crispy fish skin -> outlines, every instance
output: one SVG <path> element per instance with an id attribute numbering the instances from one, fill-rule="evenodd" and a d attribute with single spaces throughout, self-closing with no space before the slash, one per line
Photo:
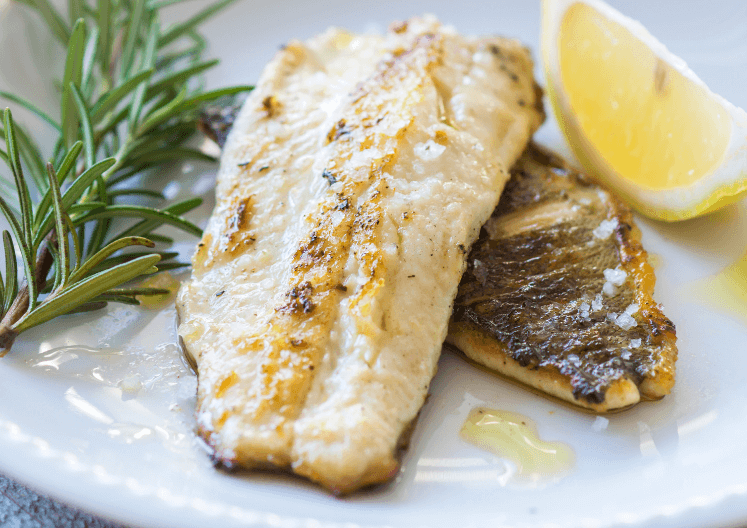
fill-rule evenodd
<path id="1" fill-rule="evenodd" d="M 629 208 L 557 156 L 532 144 L 516 165 L 499 204 L 470 253 L 468 269 L 461 282 L 447 340 L 475 362 L 568 402 L 602 413 L 627 407 L 643 398 L 658 399 L 669 393 L 674 385 L 677 354 L 675 328 L 652 298 L 655 278 Z"/>
<path id="2" fill-rule="evenodd" d="M 197 423 L 199 432 L 214 450 L 215 460 L 227 466 L 286 468 L 315 481 L 339 494 L 391 478 L 398 471 L 397 446 L 423 404 L 438 359 L 468 248 L 495 206 L 512 165 L 544 117 L 528 51 L 512 39 L 466 39 L 429 17 L 395 25 L 385 37 L 359 36 L 335 29 L 305 43 L 292 41 L 268 65 L 235 122 L 222 155 L 216 192 L 217 204 L 193 259 L 193 276 L 179 291 L 180 337 L 198 365 Z"/>

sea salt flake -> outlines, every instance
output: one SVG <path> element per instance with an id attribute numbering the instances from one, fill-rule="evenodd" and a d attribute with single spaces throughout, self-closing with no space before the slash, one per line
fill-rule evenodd
<path id="1" fill-rule="evenodd" d="M 641 346 L 642 340 L 640 339 L 633 339 L 631 340 L 630 341 L 630 345 L 628 345 L 632 348 L 638 348 Z M 629 355 L 630 355 L 629 351 L 628 354 Z"/>
<path id="2" fill-rule="evenodd" d="M 132 394 L 137 393 L 143 386 L 142 382 L 138 374 L 134 374 L 126 377 L 121 380 L 119 384 L 121 391 Z"/>
<path id="3" fill-rule="evenodd" d="M 617 292 L 617 287 L 612 283 L 608 281 L 609 282 L 605 282 L 603 286 L 602 291 L 605 295 L 609 297 L 613 297 Z"/>
<path id="4" fill-rule="evenodd" d="M 617 218 L 614 218 L 610 220 L 604 220 L 600 223 L 598 227 L 593 230 L 592 233 L 595 237 L 603 240 L 608 238 L 614 231 L 618 226 L 618 222 Z"/>
<path id="5" fill-rule="evenodd" d="M 600 432 L 608 427 L 609 419 L 605 418 L 601 416 L 597 416 L 595 420 L 592 424 L 592 429 L 596 432 Z"/>
<path id="6" fill-rule="evenodd" d="M 623 313 L 616 317 L 615 323 L 617 326 L 626 331 L 633 327 L 637 326 L 637 323 L 635 319 L 626 313 Z"/>
<path id="7" fill-rule="evenodd" d="M 591 306 L 592 311 L 598 311 L 602 309 L 603 303 L 603 299 L 601 294 L 597 294 L 594 300 L 592 301 Z"/>
<path id="8" fill-rule="evenodd" d="M 611 268 L 605 269 L 603 273 L 606 280 L 615 286 L 621 286 L 624 284 L 627 277 L 627 273 L 619 267 L 611 270 Z"/>

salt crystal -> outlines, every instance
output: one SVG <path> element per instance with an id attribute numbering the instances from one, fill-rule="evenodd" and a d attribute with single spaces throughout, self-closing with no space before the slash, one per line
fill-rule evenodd
<path id="1" fill-rule="evenodd" d="M 438 144 L 431 139 L 424 143 L 420 143 L 415 146 L 414 149 L 415 154 L 421 159 L 425 161 L 433 160 L 439 157 L 445 151 L 446 147 Z"/>
<path id="2" fill-rule="evenodd" d="M 606 280 L 615 286 L 622 286 L 625 282 L 627 275 L 627 273 L 619 267 L 615 269 L 609 268 L 604 270 L 603 274 Z"/>
<path id="3" fill-rule="evenodd" d="M 604 283 L 602 291 L 605 295 L 609 297 L 613 297 L 617 292 L 617 287 L 612 283 L 608 281 Z"/>
<path id="4" fill-rule="evenodd" d="M 637 312 L 639 308 L 638 304 L 634 303 L 632 303 L 625 309 L 625 313 L 631 316 L 635 314 Z"/>
<path id="5" fill-rule="evenodd" d="M 598 311 L 602 309 L 603 301 L 602 295 L 601 294 L 597 294 L 594 300 L 592 301 L 591 306 L 592 311 Z"/>
<path id="6" fill-rule="evenodd" d="M 632 339 L 630 342 L 630 347 L 633 348 L 638 348 L 641 346 L 642 340 L 640 339 Z"/>
<path id="7" fill-rule="evenodd" d="M 637 326 L 637 323 L 635 319 L 626 313 L 623 313 L 616 317 L 615 323 L 622 329 L 626 331 L 633 327 Z"/>
<path id="8" fill-rule="evenodd" d="M 592 429 L 596 432 L 600 432 L 608 427 L 609 419 L 605 418 L 601 416 L 597 416 L 595 420 L 592 425 Z"/>
<path id="9" fill-rule="evenodd" d="M 126 377 L 120 381 L 119 385 L 122 391 L 128 393 L 132 394 L 136 393 L 141 389 L 143 385 L 139 375 L 138 374 L 134 374 Z"/>
<path id="10" fill-rule="evenodd" d="M 600 223 L 598 227 L 593 230 L 592 233 L 595 237 L 603 240 L 608 238 L 614 231 L 618 227 L 618 222 L 617 218 L 614 218 L 610 220 L 604 220 Z"/>

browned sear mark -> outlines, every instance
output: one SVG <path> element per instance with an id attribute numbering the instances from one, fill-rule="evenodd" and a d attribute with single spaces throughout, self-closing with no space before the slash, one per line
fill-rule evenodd
<path id="1" fill-rule="evenodd" d="M 307 314 L 312 312 L 315 306 L 312 301 L 313 287 L 309 281 L 305 281 L 295 286 L 286 294 L 287 300 L 286 304 L 275 310 L 283 313 L 294 314 L 304 313 Z"/>
<path id="2" fill-rule="evenodd" d="M 330 143 L 337 140 L 344 135 L 349 135 L 351 131 L 350 128 L 348 128 L 344 119 L 340 119 L 330 131 L 327 136 L 327 142 Z"/>
<path id="3" fill-rule="evenodd" d="M 263 109 L 266 113 L 266 117 L 269 118 L 275 116 L 279 107 L 279 103 L 275 97 L 270 95 L 263 99 L 262 104 Z"/>
<path id="4" fill-rule="evenodd" d="M 232 205 L 233 213 L 226 219 L 226 226 L 222 234 L 220 242 L 220 250 L 233 255 L 242 248 L 255 241 L 252 233 L 248 231 L 251 215 L 251 207 L 253 200 L 253 195 L 245 198 L 237 198 Z"/>

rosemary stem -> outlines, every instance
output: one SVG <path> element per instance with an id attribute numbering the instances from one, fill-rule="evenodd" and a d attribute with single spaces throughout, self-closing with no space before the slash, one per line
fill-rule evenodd
<path id="1" fill-rule="evenodd" d="M 13 327 L 25 314 L 29 306 L 29 291 L 28 284 L 24 283 L 19 290 L 10 308 L 0 323 L 0 357 L 5 356 L 10 350 L 16 338 L 20 334 Z M 38 292 L 44 288 L 46 282 L 46 278 L 54 262 L 53 256 L 49 248 L 49 244 L 56 244 L 54 233 L 50 233 L 48 239 L 42 244 L 37 257 L 34 276 Z"/>

